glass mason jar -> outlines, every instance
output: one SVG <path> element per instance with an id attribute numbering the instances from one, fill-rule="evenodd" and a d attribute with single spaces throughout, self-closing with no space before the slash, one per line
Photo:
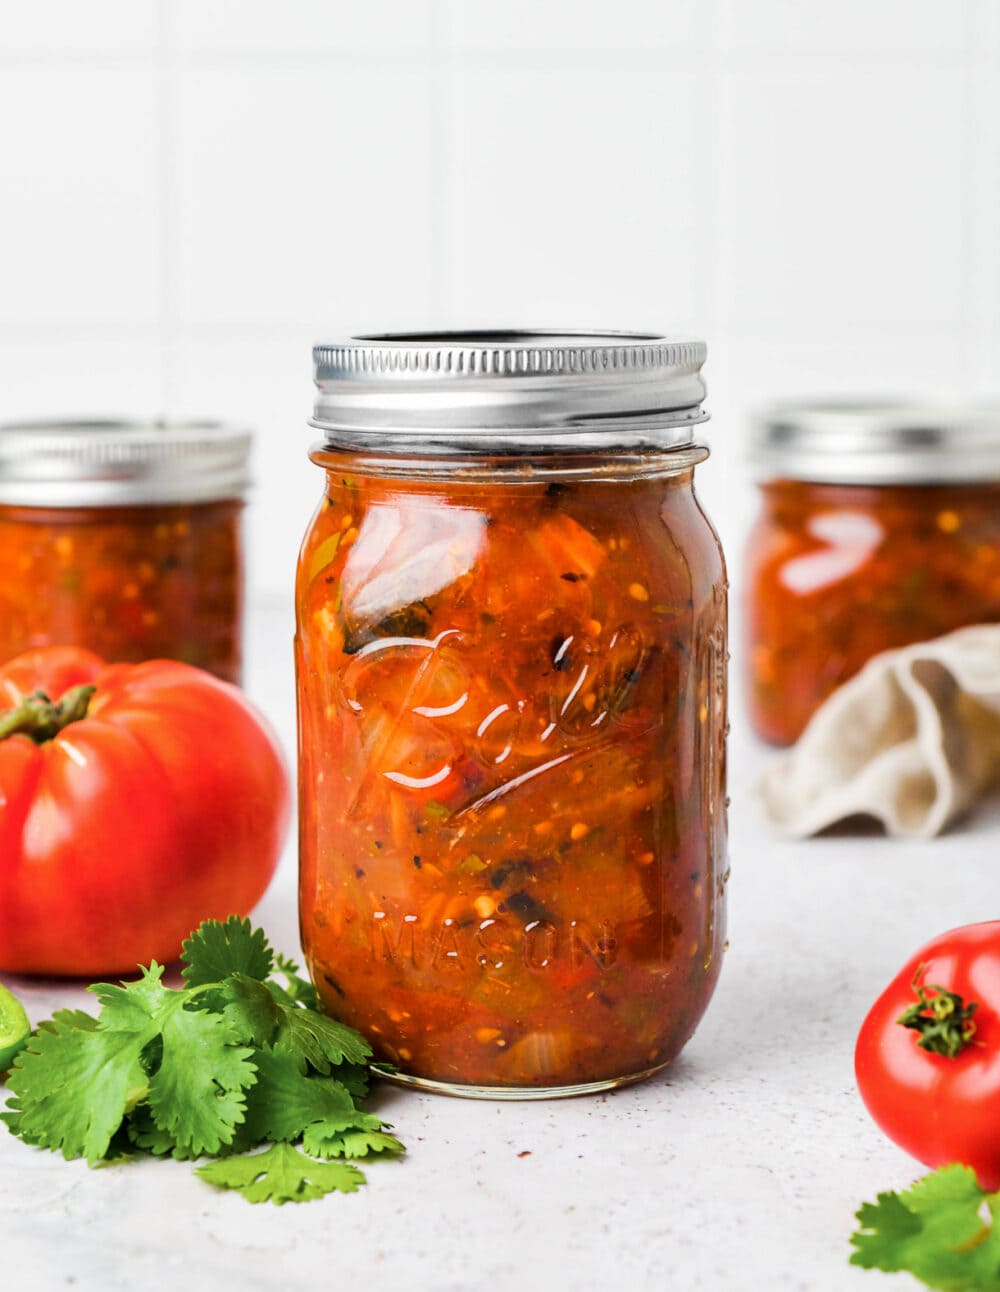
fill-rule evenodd
<path id="1" fill-rule="evenodd" d="M 723 891 L 726 874 L 726 581 L 720 545 L 693 492 L 693 468 L 708 455 L 692 438 L 701 411 L 703 345 L 632 334 L 475 333 L 365 337 L 316 349 L 316 425 L 325 435 L 311 457 L 326 472 L 325 493 L 302 546 L 297 589 L 297 657 L 300 751 L 301 928 L 306 959 L 327 1011 L 364 1032 L 397 1081 L 466 1096 L 539 1097 L 602 1089 L 646 1076 L 670 1062 L 691 1035 L 715 987 L 724 935 Z"/>
<path id="2" fill-rule="evenodd" d="M 780 746 L 794 742 L 825 698 L 879 652 L 930 639 L 969 624 L 1000 621 L 1000 410 L 960 410 L 898 405 L 833 404 L 778 408 L 759 419 L 754 455 L 761 481 L 762 507 L 749 539 L 746 568 L 747 698 L 752 725 L 761 737 Z"/>
<path id="3" fill-rule="evenodd" d="M 245 431 L 217 424 L 141 422 L 67 422 L 0 425 L 0 549 L 6 554 L 0 574 L 0 658 L 7 659 L 28 649 L 55 644 L 85 647 L 112 662 L 134 662 L 157 657 L 183 660 L 238 684 L 242 666 L 242 514 L 251 436 Z"/>

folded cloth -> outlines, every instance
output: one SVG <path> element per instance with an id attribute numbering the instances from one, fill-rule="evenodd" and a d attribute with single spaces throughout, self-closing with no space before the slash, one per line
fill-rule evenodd
<path id="1" fill-rule="evenodd" d="M 862 815 L 877 818 L 890 834 L 917 837 L 935 836 L 986 792 L 1000 787 L 1000 625 L 977 625 L 930 641 L 879 654 L 826 700 L 816 712 L 795 746 L 772 762 L 757 788 L 770 821 L 785 833 L 797 836 L 812 834 L 846 818 Z"/>

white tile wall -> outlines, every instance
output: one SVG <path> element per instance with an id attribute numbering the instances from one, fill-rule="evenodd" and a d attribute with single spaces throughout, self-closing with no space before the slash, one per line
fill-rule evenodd
<path id="1" fill-rule="evenodd" d="M 667 3 L 657 3 L 653 0 L 617 0 L 612 13 L 606 0 L 508 0 L 504 4 L 468 3 L 464 0 L 447 0 L 442 8 L 452 49 L 459 51 L 503 52 L 516 51 L 544 51 L 556 55 L 583 49 L 601 53 L 617 50 L 691 50 L 697 46 L 701 30 L 699 14 L 704 7 L 703 0 L 671 0 Z"/>
<path id="2" fill-rule="evenodd" d="M 160 287 L 159 234 L 158 106 L 155 67 L 146 54 L 114 61 L 43 59 L 35 55 L 4 59 L 0 71 L 0 325 L 14 341 L 22 339 L 21 328 L 74 327 L 85 337 L 93 325 L 147 328 L 158 319 Z"/>
<path id="3" fill-rule="evenodd" d="M 791 55 L 813 52 L 828 53 L 834 50 L 856 62 L 873 57 L 878 63 L 898 58 L 905 60 L 914 53 L 950 51 L 961 55 L 977 26 L 976 3 L 965 0 L 841 0 L 834 6 L 815 0 L 722 0 L 721 13 L 725 26 L 725 45 L 735 53 L 779 51 Z"/>
<path id="4" fill-rule="evenodd" d="M 389 326 L 426 317 L 430 297 L 432 192 L 426 149 L 431 127 L 429 68 L 422 64 L 300 62 L 294 59 L 276 64 L 180 63 L 174 81 L 171 109 L 170 218 L 174 240 L 175 304 L 178 327 L 306 329 L 315 334 L 390 320 Z"/>
<path id="5" fill-rule="evenodd" d="M 44 57 L 54 55 L 92 55 L 103 57 L 132 53 L 153 52 L 159 30 L 157 0 L 98 0 L 86 5 L 77 0 L 4 0 L 0 18 L 0 51 L 32 52 Z"/>
<path id="6" fill-rule="evenodd" d="M 0 417 L 168 411 L 237 417 L 257 426 L 257 487 L 250 510 L 253 588 L 287 596 L 296 547 L 320 483 L 308 460 L 309 342 L 344 330 L 495 323 L 663 327 L 708 337 L 714 456 L 700 486 L 738 565 L 740 538 L 754 502 L 743 453 L 749 409 L 772 396 L 840 391 L 1000 394 L 1000 4 L 988 0 L 662 0 L 365 0 L 4 0 L 0 20 Z"/>
<path id="7" fill-rule="evenodd" d="M 656 63 L 602 55 L 597 63 L 552 66 L 543 56 L 481 64 L 475 56 L 456 61 L 448 79 L 445 118 L 445 169 L 448 175 L 447 251 L 442 263 L 443 305 L 450 319 L 503 323 L 540 320 L 605 327 L 656 327 L 667 313 L 674 329 L 689 330 L 700 316 L 700 262 L 696 253 L 701 221 L 697 75 L 686 61 L 672 64 L 667 74 Z"/>

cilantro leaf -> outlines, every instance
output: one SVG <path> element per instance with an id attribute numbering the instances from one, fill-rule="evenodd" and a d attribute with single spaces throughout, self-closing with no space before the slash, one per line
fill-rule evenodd
<path id="1" fill-rule="evenodd" d="M 149 1083 L 148 1103 L 156 1126 L 172 1135 L 177 1146 L 196 1156 L 204 1152 L 214 1153 L 231 1141 L 235 1126 L 245 1119 L 245 1090 L 256 1081 L 256 1070 L 251 1061 L 253 1050 L 231 1044 L 232 1034 L 223 1016 L 176 1007 L 165 1019 L 161 1033 L 163 1046 L 161 1063 Z"/>
<path id="2" fill-rule="evenodd" d="M 287 1003 L 301 1004 L 308 1009 L 319 1010 L 319 1000 L 316 988 L 308 979 L 302 977 L 295 961 L 277 952 L 275 959 L 276 969 L 286 978 L 286 986 L 283 992 Z M 272 987 L 277 985 L 272 983 Z"/>
<path id="3" fill-rule="evenodd" d="M 307 1152 L 319 1157 L 330 1158 L 338 1157 L 351 1158 L 362 1158 L 373 1153 L 402 1154 L 406 1147 L 394 1136 L 379 1129 L 345 1129 L 339 1132 L 323 1134 L 323 1122 L 307 1128 L 303 1137 L 303 1146 Z"/>
<path id="4" fill-rule="evenodd" d="M 358 1065 L 365 1063 L 372 1053 L 371 1048 L 360 1034 L 340 1022 L 311 1010 L 286 1008 L 275 1046 L 284 1050 L 303 1064 L 307 1063 L 321 1073 L 329 1072 L 331 1067 L 345 1062 Z"/>
<path id="5" fill-rule="evenodd" d="M 139 1058 L 149 1037 L 125 1030 L 111 1032 L 78 1028 L 64 1020 L 55 1020 L 51 1026 L 37 1031 L 8 1077 L 8 1087 L 15 1097 L 7 1106 L 17 1114 L 14 1133 L 35 1146 L 61 1150 L 66 1159 L 84 1156 L 92 1164 L 103 1158 L 128 1109 L 148 1093 L 147 1076 Z"/>
<path id="6" fill-rule="evenodd" d="M 119 984 L 97 983 L 87 988 L 101 1001 L 102 1009 L 95 1031 L 111 1031 L 129 1033 L 145 1033 L 147 1043 L 156 1033 L 155 1019 L 179 994 L 162 985 L 163 967 L 154 960 L 147 969 L 141 969 L 142 977 L 136 982 Z"/>
<path id="7" fill-rule="evenodd" d="M 138 981 L 120 986 L 98 983 L 91 988 L 104 1006 L 95 1027 L 87 1015 L 76 1012 L 57 1018 L 38 1032 L 7 1083 L 16 1097 L 9 1107 L 18 1114 L 16 1132 L 40 1146 L 61 1149 L 66 1157 L 86 1156 L 91 1163 L 103 1157 L 126 1114 L 140 1101 L 147 1100 L 156 1124 L 192 1152 L 213 1151 L 232 1140 L 233 1126 L 244 1117 L 243 1089 L 254 1081 L 255 1071 L 249 1061 L 252 1051 L 232 1045 L 229 1027 L 219 1015 L 183 1009 L 189 995 L 162 986 L 163 968 L 154 962 Z"/>
<path id="8" fill-rule="evenodd" d="M 169 1132 L 157 1127 L 147 1106 L 139 1105 L 128 1117 L 125 1124 L 128 1138 L 133 1147 L 157 1156 L 172 1156 L 181 1160 L 190 1160 L 200 1155 L 192 1152 L 177 1144 Z"/>
<path id="9" fill-rule="evenodd" d="M 283 1019 L 283 1007 L 268 988 L 270 986 L 238 973 L 230 976 L 221 990 L 221 999 L 224 1015 L 233 1032 L 240 1040 L 262 1046 L 272 1044 Z"/>
<path id="10" fill-rule="evenodd" d="M 262 1046 L 255 1055 L 258 1077 L 255 1087 L 248 1093 L 246 1116 L 247 1128 L 256 1141 L 283 1141 L 297 1139 L 306 1127 L 327 1117 L 355 1113 L 352 1097 L 341 1083 L 330 1077 L 304 1076 L 293 1056 L 284 1051 Z"/>
<path id="11" fill-rule="evenodd" d="M 256 1203 L 270 1201 L 278 1205 L 315 1199 L 333 1191 L 355 1192 L 366 1178 L 356 1167 L 342 1162 L 317 1162 L 285 1143 L 278 1143 L 261 1153 L 220 1159 L 196 1168 L 196 1174 L 219 1188 L 238 1189 L 249 1202 Z"/>
<path id="12" fill-rule="evenodd" d="M 25 1143 L 87 1158 L 91 1165 L 123 1161 L 138 1151 L 184 1159 L 208 1155 L 220 1159 L 197 1172 L 216 1185 L 241 1191 L 250 1201 L 305 1201 L 332 1191 L 355 1191 L 365 1177 L 344 1159 L 403 1152 L 403 1146 L 380 1119 L 357 1105 L 368 1091 L 371 1049 L 359 1032 L 319 1012 L 317 992 L 288 957 L 274 955 L 263 933 L 233 916 L 225 922 L 207 921 L 184 943 L 186 987 L 175 991 L 163 985 L 163 967 L 153 961 L 137 981 L 91 986 L 101 1006 L 98 1018 L 79 1010 L 62 1010 L 41 1024 L 15 1062 L 8 1083 L 11 1096 L 0 1118 Z M 291 1147 L 303 1139 L 311 1157 Z"/>
<path id="13" fill-rule="evenodd" d="M 324 1075 L 341 1064 L 363 1065 L 372 1053 L 370 1046 L 354 1029 L 311 1009 L 282 1003 L 269 989 L 270 985 L 258 982 L 239 974 L 232 974 L 226 986 L 226 1018 L 237 1033 L 259 1045 L 270 1045 L 291 1055 L 304 1072 L 307 1066 Z"/>
<path id="14" fill-rule="evenodd" d="M 273 968 L 273 952 L 262 929 L 253 929 L 248 919 L 231 916 L 223 923 L 213 920 L 203 922 L 183 944 L 182 959 L 184 963 L 183 978 L 188 987 L 220 983 L 232 974 L 238 973 L 260 981 L 268 977 Z"/>
<path id="15" fill-rule="evenodd" d="M 355 1100 L 362 1100 L 367 1097 L 370 1087 L 370 1077 L 369 1068 L 363 1064 L 353 1065 L 343 1064 L 337 1070 L 337 1078 L 348 1090 Z"/>
<path id="16" fill-rule="evenodd" d="M 90 1031 L 97 1030 L 99 1020 L 81 1010 L 65 1009 L 54 1013 L 51 1020 L 45 1020 L 39 1023 L 38 1030 L 54 1031 L 56 1023 L 62 1023 L 67 1028 Z"/>
<path id="17" fill-rule="evenodd" d="M 979 1186 L 972 1169 L 954 1164 L 926 1176 L 901 1193 L 880 1193 L 875 1204 L 865 1203 L 857 1213 L 859 1228 L 852 1236 L 851 1264 L 893 1272 L 906 1270 L 932 1288 L 963 1292 L 1000 1292 L 1000 1227 L 995 1223 L 1000 1207 L 1000 1194 L 984 1192 Z"/>

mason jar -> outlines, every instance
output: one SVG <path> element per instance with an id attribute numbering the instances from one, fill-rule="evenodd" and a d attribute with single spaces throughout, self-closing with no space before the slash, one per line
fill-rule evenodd
<path id="1" fill-rule="evenodd" d="M 240 682 L 242 661 L 243 506 L 251 435 L 243 429 L 211 423 L 100 421 L 0 425 L 0 549 L 5 554 L 0 573 L 0 658 L 6 660 L 28 649 L 51 645 L 80 645 L 115 663 L 170 657 L 201 667 L 233 683 Z"/>
<path id="2" fill-rule="evenodd" d="M 762 494 L 760 513 L 749 538 L 746 563 L 747 697 L 751 723 L 762 739 L 784 746 L 796 740 L 819 705 L 877 653 L 938 636 L 971 623 L 1000 622 L 1000 409 L 924 407 L 898 404 L 829 403 L 778 407 L 760 416 L 752 452 Z"/>
<path id="3" fill-rule="evenodd" d="M 719 542 L 694 493 L 693 470 L 708 454 L 694 437 L 703 420 L 702 343 L 641 334 L 495 333 L 366 336 L 315 348 L 317 464 L 324 472 L 324 493 L 302 545 L 297 587 L 297 631 L 302 939 L 311 974 L 328 1012 L 364 1032 L 395 1081 L 459 1095 L 528 1098 L 594 1091 L 640 1079 L 667 1065 L 691 1035 L 714 991 L 724 939 L 723 893 L 726 876 L 726 576 Z"/>

